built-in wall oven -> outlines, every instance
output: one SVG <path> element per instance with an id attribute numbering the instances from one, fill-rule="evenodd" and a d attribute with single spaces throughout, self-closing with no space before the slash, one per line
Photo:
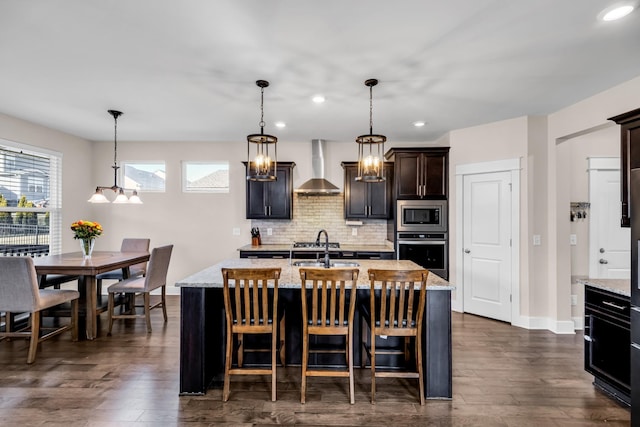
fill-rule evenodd
<path id="1" fill-rule="evenodd" d="M 406 232 L 397 232 L 397 256 L 399 260 L 410 260 L 443 278 L 448 280 L 448 242 L 446 233 L 428 233 Z"/>

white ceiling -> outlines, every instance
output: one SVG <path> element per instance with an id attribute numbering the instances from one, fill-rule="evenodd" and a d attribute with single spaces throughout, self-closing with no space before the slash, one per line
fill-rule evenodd
<path id="1" fill-rule="evenodd" d="M 285 141 L 306 141 L 316 138 L 347 142 L 369 131 L 369 92 L 363 81 L 374 77 L 381 81 L 373 90 L 373 130 L 397 142 L 433 141 L 451 130 L 526 115 L 545 115 L 640 75 L 640 14 L 638 10 L 620 21 L 606 23 L 598 20 L 598 14 L 617 0 L 400 0 L 129 0 L 0 0 L 0 112 L 93 140 L 113 139 L 113 120 L 105 110 L 118 109 L 125 113 L 119 120 L 118 135 L 120 140 L 245 141 L 246 134 L 258 132 L 260 92 L 254 80 L 265 79 L 272 83 L 265 91 L 265 131 Z M 328 99 L 321 105 L 312 104 L 311 97 L 320 92 Z M 421 129 L 411 126 L 418 119 L 429 123 Z M 276 129 L 275 121 L 287 122 L 287 128 Z"/>

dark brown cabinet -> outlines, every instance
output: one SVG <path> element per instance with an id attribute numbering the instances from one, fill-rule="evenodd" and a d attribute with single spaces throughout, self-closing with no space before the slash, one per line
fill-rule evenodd
<path id="1" fill-rule="evenodd" d="M 354 180 L 357 175 L 357 162 L 341 162 L 344 169 L 344 194 L 345 218 L 352 219 L 387 219 L 392 217 L 393 164 L 386 162 L 384 168 L 385 181 L 373 183 L 368 183 Z"/>
<path id="2" fill-rule="evenodd" d="M 640 109 L 636 109 L 607 119 L 613 121 L 621 126 L 621 227 L 630 227 L 630 198 L 629 194 L 630 190 L 630 171 L 636 168 L 640 168 L 640 149 L 631 150 L 630 146 L 640 147 Z"/>
<path id="3" fill-rule="evenodd" d="M 385 158 L 394 162 L 394 175 L 395 195 L 397 200 L 418 199 L 446 199 L 448 195 L 448 163 L 449 147 L 443 147 L 431 148 L 409 147 L 407 148 L 392 148 L 386 153 Z"/>
<path id="4" fill-rule="evenodd" d="M 630 298 L 625 296 L 590 286 L 585 286 L 585 317 L 584 338 L 585 342 L 584 363 L 585 370 L 594 376 L 594 385 L 616 399 L 630 406 L 630 369 L 631 340 L 630 327 Z"/>
<path id="5" fill-rule="evenodd" d="M 292 202 L 293 194 L 292 171 L 296 163 L 290 162 L 278 162 L 276 172 L 277 180 L 268 182 L 254 181 L 247 181 L 246 188 L 246 219 L 291 219 L 292 215 Z M 243 162 L 246 168 L 248 162 Z"/>

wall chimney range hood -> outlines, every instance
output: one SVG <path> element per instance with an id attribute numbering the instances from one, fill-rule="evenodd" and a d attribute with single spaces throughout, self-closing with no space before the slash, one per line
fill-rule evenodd
<path id="1" fill-rule="evenodd" d="M 324 160 L 325 140 L 319 139 L 314 139 L 311 141 L 312 155 L 312 178 L 293 191 L 299 194 L 318 195 L 335 195 L 340 194 L 340 189 L 336 186 L 324 178 L 325 167 Z"/>

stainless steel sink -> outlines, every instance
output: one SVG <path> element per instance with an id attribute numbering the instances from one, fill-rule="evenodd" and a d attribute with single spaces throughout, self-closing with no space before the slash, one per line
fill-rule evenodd
<path id="1" fill-rule="evenodd" d="M 291 265 L 298 267 L 307 267 L 320 268 L 324 268 L 324 263 L 315 261 L 294 261 Z M 330 262 L 330 267 L 340 268 L 341 267 L 359 267 L 359 263 L 353 262 L 349 262 L 334 261 Z"/>

